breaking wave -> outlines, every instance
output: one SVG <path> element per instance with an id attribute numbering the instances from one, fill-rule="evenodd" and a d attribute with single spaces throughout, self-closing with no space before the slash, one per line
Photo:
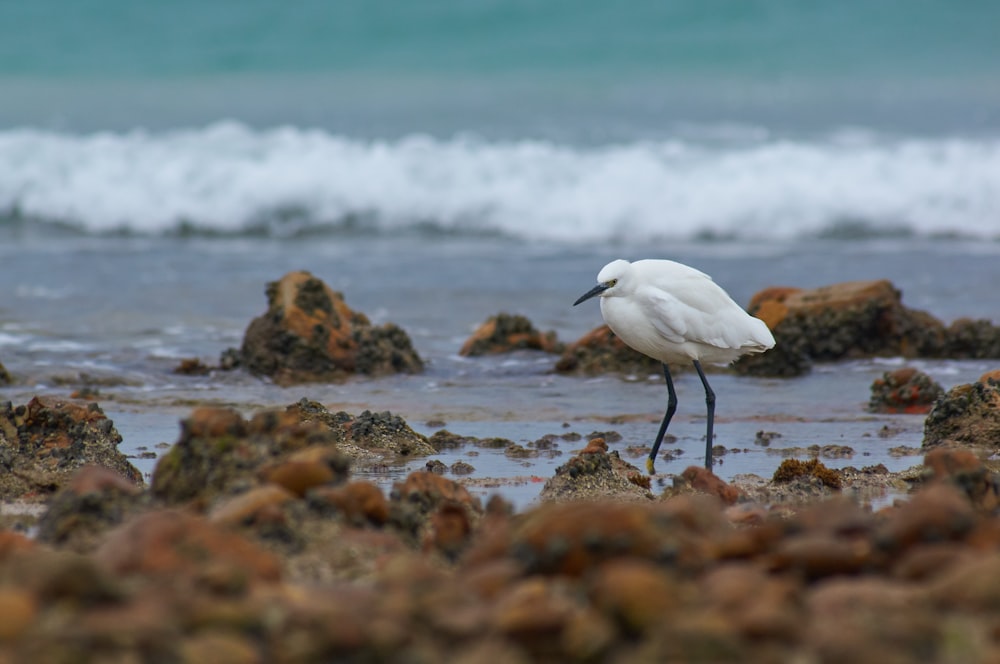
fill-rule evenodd
<path id="1" fill-rule="evenodd" d="M 501 235 L 540 240 L 641 242 L 661 238 L 783 239 L 826 236 L 943 235 L 991 239 L 1000 237 L 1000 138 L 891 138 L 861 131 L 843 132 L 822 139 L 790 140 L 744 132 L 725 140 L 681 139 L 583 147 L 535 141 L 488 142 L 469 135 L 445 140 L 416 135 L 392 141 L 369 141 L 294 127 L 259 130 L 225 121 L 201 129 L 80 135 L 28 129 L 0 131 L 0 224 L 59 223 L 87 233 L 177 233 L 293 235 L 337 228 L 371 233 L 418 231 Z"/>

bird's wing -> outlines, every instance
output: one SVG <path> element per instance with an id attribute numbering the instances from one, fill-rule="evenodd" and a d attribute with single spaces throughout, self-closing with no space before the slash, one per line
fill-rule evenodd
<path id="1" fill-rule="evenodd" d="M 754 341 L 746 334 L 746 326 L 742 319 L 748 316 L 726 293 L 707 277 L 699 276 L 690 279 L 689 288 L 685 288 L 685 284 L 678 284 L 671 292 L 655 287 L 644 287 L 639 294 L 647 310 L 648 319 L 660 335 L 674 343 L 690 341 L 725 349 L 739 349 Z"/>

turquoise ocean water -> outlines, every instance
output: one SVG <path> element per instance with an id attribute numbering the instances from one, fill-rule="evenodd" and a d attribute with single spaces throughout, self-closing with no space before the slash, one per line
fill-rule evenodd
<path id="1" fill-rule="evenodd" d="M 124 0 L 36 1 L 0 3 L 0 213 L 7 223 L 56 222 L 87 231 L 265 233 L 285 235 L 318 228 L 435 229 L 555 240 L 678 237 L 788 237 L 854 234 L 1000 236 L 1000 4 L 989 1 L 951 3 L 926 0 L 830 3 L 771 0 L 720 2 L 636 0 L 619 6 L 597 1 L 431 0 L 410 3 L 381 0 L 133 3 Z"/>

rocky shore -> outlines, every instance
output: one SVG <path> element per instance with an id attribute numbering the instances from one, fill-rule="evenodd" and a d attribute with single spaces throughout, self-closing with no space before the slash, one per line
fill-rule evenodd
<path id="1" fill-rule="evenodd" d="M 196 406 L 181 422 L 180 434 L 146 480 L 117 449 L 123 438 L 92 395 L 0 405 L 0 662 L 395 662 L 986 662 L 1000 660 L 1000 406 L 1000 372 L 945 391 L 924 373 L 906 366 L 875 380 L 867 407 L 873 412 L 926 413 L 921 463 L 896 474 L 879 465 L 833 469 L 823 463 L 838 451 L 818 448 L 776 463 L 773 476 L 738 476 L 728 483 L 700 466 L 651 482 L 613 431 L 547 437 L 523 446 L 507 439 L 458 436 L 444 429 L 425 437 L 392 412 L 342 412 L 309 399 L 243 414 L 231 408 Z M 799 375 L 817 362 L 884 355 L 911 357 L 995 357 L 996 327 L 981 321 L 943 325 L 928 314 L 908 310 L 889 282 L 862 282 L 812 290 L 768 289 L 750 307 L 772 327 L 782 352 L 736 371 L 771 376 Z M 241 348 L 225 352 L 217 368 L 186 361 L 177 371 L 196 374 L 240 368 L 282 384 L 342 380 L 348 375 L 423 371 L 407 333 L 390 323 L 377 328 L 309 272 L 293 272 L 267 287 L 268 311 L 249 325 Z M 460 351 L 470 358 L 516 350 L 552 353 L 555 372 L 659 373 L 602 327 L 565 346 L 521 316 L 500 313 L 482 324 Z M 470 491 L 470 464 L 445 465 L 435 458 L 442 450 L 490 446 L 513 458 L 528 458 L 558 444 L 573 451 L 544 482 L 537 505 L 517 513 L 499 494 L 482 500 Z M 384 491 L 358 475 L 413 459 L 428 462 Z M 776 434 L 760 431 L 757 443 L 765 447 Z"/>
<path id="2" fill-rule="evenodd" d="M 5 476 L 23 481 L 5 485 L 6 504 L 35 504 L 39 509 L 6 515 L 0 538 L 0 658 L 4 661 L 312 662 L 317 661 L 733 661 L 991 661 L 1000 656 L 1000 587 L 994 580 L 1000 570 L 1000 476 L 991 458 L 1000 444 L 994 430 L 1000 382 L 991 376 L 940 397 L 928 418 L 924 465 L 899 475 L 871 468 L 831 470 L 818 461 L 785 460 L 772 477 L 726 483 L 702 468 L 691 467 L 660 492 L 600 436 L 578 442 L 579 450 L 546 481 L 539 505 L 518 514 L 498 495 L 483 504 L 459 482 L 428 471 L 413 472 L 387 493 L 351 475 L 355 469 L 408 457 L 433 456 L 440 447 L 483 443 L 440 432 L 427 439 L 391 413 L 350 415 L 307 400 L 244 417 L 229 408 L 197 408 L 182 423 L 180 437 L 160 460 L 148 486 L 114 452 L 120 438 L 96 405 L 67 400 L 6 407 L 0 431 Z M 895 483 L 911 495 L 874 512 L 864 499 Z"/>

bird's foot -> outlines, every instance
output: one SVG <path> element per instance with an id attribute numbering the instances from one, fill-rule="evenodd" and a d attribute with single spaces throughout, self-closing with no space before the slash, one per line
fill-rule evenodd
<path id="1" fill-rule="evenodd" d="M 648 457 L 646 461 L 646 465 L 647 473 L 651 475 L 655 474 L 654 465 L 654 458 Z"/>

